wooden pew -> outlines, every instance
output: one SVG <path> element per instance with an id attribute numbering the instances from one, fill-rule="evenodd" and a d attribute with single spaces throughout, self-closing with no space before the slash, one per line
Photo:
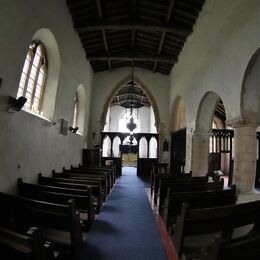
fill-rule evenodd
<path id="1" fill-rule="evenodd" d="M 109 171 L 105 171 L 92 169 L 75 169 L 73 170 L 69 169 L 65 169 L 63 166 L 63 173 L 66 173 L 82 175 L 90 175 L 105 176 L 107 180 L 107 191 L 108 189 L 109 193 L 113 186 L 112 177 Z"/>
<path id="2" fill-rule="evenodd" d="M 228 242 L 221 238 L 216 238 L 213 244 L 208 248 L 204 248 L 202 249 L 198 259 L 201 260 L 240 260 L 249 259 L 253 260 L 259 259 L 260 251 L 260 237 L 259 233 L 254 235 L 250 236 L 243 237 L 245 238 L 234 239 Z"/>
<path id="3" fill-rule="evenodd" d="M 157 204 L 157 202 L 159 194 L 159 185 L 161 180 L 164 180 L 170 182 L 193 182 L 191 183 L 198 182 L 208 182 L 209 180 L 208 176 L 203 176 L 193 177 L 187 174 L 188 175 L 184 174 L 159 174 L 154 177 L 154 182 L 153 186 L 154 192 L 154 203 Z"/>
<path id="4" fill-rule="evenodd" d="M 106 165 L 98 166 L 84 166 L 80 164 L 79 165 L 78 167 L 73 167 L 71 164 L 71 170 L 76 169 L 87 169 L 102 170 L 104 171 L 109 170 L 111 173 L 110 172 L 112 179 L 114 185 L 116 181 L 116 168 L 115 164 L 114 166 L 107 166 L 109 165 L 105 166 Z"/>
<path id="5" fill-rule="evenodd" d="M 190 192 L 175 192 L 170 189 L 168 189 L 163 216 L 163 218 L 167 228 L 169 227 L 173 227 L 176 221 L 177 215 L 180 214 L 182 205 L 184 203 L 188 203 L 191 208 L 202 208 L 211 207 L 230 204 L 234 204 L 237 198 L 236 195 L 236 185 L 230 186 L 232 187 L 221 190 L 196 191 Z"/>
<path id="6" fill-rule="evenodd" d="M 160 181 L 158 194 L 159 200 L 159 212 L 162 216 L 163 212 L 163 209 L 165 204 L 165 200 L 167 196 L 167 192 L 169 187 L 173 192 L 186 192 L 197 191 L 218 190 L 222 190 L 224 187 L 224 180 L 223 178 L 218 181 L 210 182 L 178 182 L 174 181 L 169 182 L 169 180 L 165 179 L 161 179 Z"/>
<path id="7" fill-rule="evenodd" d="M 79 214 L 75 209 L 75 204 L 74 200 L 69 200 L 68 205 L 64 205 L 53 203 L 35 200 L 14 196 L 0 192 L 0 204 L 1 206 L 0 223 L 7 228 L 10 228 L 18 232 L 26 232 L 30 226 L 35 226 L 39 227 L 41 233 L 47 240 L 51 240 L 56 245 L 65 245 L 60 241 L 56 241 L 51 237 L 44 235 L 46 229 L 54 229 L 69 232 L 70 236 L 70 245 L 71 253 L 74 255 L 83 242 Z"/>
<path id="8" fill-rule="evenodd" d="M 40 236 L 39 229 L 34 227 L 28 230 L 26 235 L 21 234 L 10 230 L 5 228 L 0 227 L 0 253 L 1 259 L 22 260 L 27 260 L 31 259 L 40 260 L 54 260 L 54 253 L 53 248 L 50 242 L 43 241 L 42 237 Z"/>
<path id="9" fill-rule="evenodd" d="M 174 247 L 179 257 L 181 258 L 183 254 L 189 255 L 186 257 L 198 255 L 202 248 L 204 248 L 210 245 L 210 241 L 214 241 L 216 235 L 221 236 L 225 241 L 225 243 L 239 238 L 232 238 L 234 229 L 240 227 L 247 225 L 254 224 L 254 230 L 250 232 L 246 235 L 254 234 L 255 230 L 259 235 L 260 207 L 260 200 L 246 203 L 233 205 L 228 205 L 216 207 L 211 207 L 200 209 L 191 209 L 188 204 L 183 204 L 181 212 L 177 219 L 176 226 L 172 239 Z M 190 247 L 193 238 L 198 242 L 195 248 Z M 207 234 L 207 239 L 200 239 L 202 235 Z M 209 245 L 205 244 L 209 243 Z"/>
<path id="10" fill-rule="evenodd" d="M 95 218 L 94 206 L 92 196 L 91 189 L 87 190 L 86 188 L 85 190 L 64 188 L 52 186 L 40 185 L 28 183 L 23 182 L 22 178 L 18 178 L 17 184 L 19 193 L 22 197 L 43 201 L 47 202 L 56 203 L 67 205 L 69 200 L 73 199 L 75 202 L 75 208 L 79 211 L 87 213 L 87 220 L 83 222 L 85 228 L 87 231 L 93 222 L 94 222 Z"/>
<path id="11" fill-rule="evenodd" d="M 59 187 L 73 189 L 78 189 L 83 190 L 91 188 L 93 197 L 95 198 L 96 206 L 96 213 L 99 213 L 104 199 L 105 194 L 102 193 L 101 179 L 95 180 L 75 180 L 67 178 L 43 177 L 41 173 L 39 173 L 38 176 L 38 183 L 39 185 L 43 185 Z"/>
<path id="12" fill-rule="evenodd" d="M 85 174 L 69 173 L 59 173 L 54 170 L 52 172 L 52 177 L 59 178 L 64 178 L 76 180 L 83 180 L 81 181 L 88 180 L 101 180 L 102 190 L 104 191 L 105 197 L 105 198 L 109 195 L 110 189 L 107 184 L 107 177 L 103 175 L 88 174 L 84 175 Z"/>

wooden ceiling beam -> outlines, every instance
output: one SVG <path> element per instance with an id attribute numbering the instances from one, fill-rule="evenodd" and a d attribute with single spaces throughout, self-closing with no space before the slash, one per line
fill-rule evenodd
<path id="1" fill-rule="evenodd" d="M 103 19 L 103 16 L 101 4 L 100 0 L 96 0 L 96 2 L 98 13 L 99 18 L 102 22 Z M 102 30 L 102 36 L 104 44 L 105 49 L 107 54 L 109 53 L 108 45 L 106 36 L 106 32 L 103 28 Z M 109 58 L 107 59 L 108 65 L 109 70 L 112 70 L 111 61 Z"/>
<path id="2" fill-rule="evenodd" d="M 126 53 L 125 54 L 109 56 L 109 57 L 103 54 L 99 55 L 88 55 L 87 58 L 90 61 L 104 61 L 108 59 L 113 60 L 132 61 L 130 60 L 139 61 L 148 61 L 153 62 L 155 61 L 160 62 L 173 64 L 177 61 L 177 57 L 173 57 L 166 55 L 168 56 L 162 55 L 137 55 Z"/>
<path id="3" fill-rule="evenodd" d="M 170 0 L 169 3 L 168 11 L 166 16 L 165 23 L 168 24 L 169 24 L 173 11 L 174 3 L 175 5 L 175 0 Z M 165 41 L 166 33 L 168 32 L 164 31 L 163 30 L 161 37 L 159 45 L 157 52 L 157 55 L 160 55 Z M 153 69 L 154 74 L 156 72 L 156 68 L 157 68 L 158 63 L 157 60 L 154 64 Z"/>
<path id="4" fill-rule="evenodd" d="M 113 30 L 117 31 L 124 30 L 134 30 L 153 31 L 157 31 L 161 32 L 166 31 L 164 32 L 175 34 L 185 38 L 186 37 L 192 32 L 192 28 L 174 28 L 171 26 L 160 23 L 148 22 L 150 23 L 141 22 L 134 24 L 128 23 L 121 21 L 123 22 L 113 23 L 104 23 L 98 22 L 90 24 L 92 23 L 90 22 L 86 24 L 88 25 L 81 24 L 83 25 L 75 25 L 75 30 L 79 33 L 86 33 L 91 31 L 104 30 Z"/>
<path id="5" fill-rule="evenodd" d="M 134 23 L 136 15 L 135 13 L 136 11 L 136 0 L 131 0 L 131 19 L 132 23 Z M 132 53 L 135 49 L 136 29 L 133 28 L 131 31 L 131 51 Z M 131 66 L 134 67 L 134 60 L 131 60 Z"/>

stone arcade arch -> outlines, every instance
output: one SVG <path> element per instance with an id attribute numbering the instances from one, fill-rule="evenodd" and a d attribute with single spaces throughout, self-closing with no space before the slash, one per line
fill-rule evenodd
<path id="1" fill-rule="evenodd" d="M 234 129 L 235 138 L 234 157 L 234 182 L 237 186 L 239 191 L 242 193 L 254 193 L 256 170 L 256 160 L 257 152 L 256 131 L 257 127 L 260 123 L 260 54 L 260 49 L 258 49 L 250 59 L 243 78 L 241 93 L 241 117 L 235 119 L 231 122 Z"/>
<path id="2" fill-rule="evenodd" d="M 220 97 L 217 93 L 213 92 L 207 92 L 202 98 L 199 105 L 196 118 L 195 131 L 193 135 L 192 142 L 192 157 L 191 166 L 192 172 L 194 176 L 201 176 L 205 175 L 208 171 L 208 166 L 209 144 L 209 137 L 211 136 L 212 126 L 212 122 L 215 109 L 217 104 L 220 99 Z"/>

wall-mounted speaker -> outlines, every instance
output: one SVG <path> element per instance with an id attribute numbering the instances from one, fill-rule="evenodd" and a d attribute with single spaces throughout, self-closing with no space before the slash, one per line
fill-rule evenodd
<path id="1" fill-rule="evenodd" d="M 69 129 L 69 131 L 73 132 L 71 133 L 76 133 L 78 131 L 79 127 L 72 128 L 74 127 L 70 126 Z"/>
<path id="2" fill-rule="evenodd" d="M 27 98 L 22 96 L 17 99 L 13 97 L 10 96 L 9 99 L 8 104 L 10 105 L 8 109 L 8 112 L 16 112 L 20 111 L 26 102 L 27 100 Z"/>

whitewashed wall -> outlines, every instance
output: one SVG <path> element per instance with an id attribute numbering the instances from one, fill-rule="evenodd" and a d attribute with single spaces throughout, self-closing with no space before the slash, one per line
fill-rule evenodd
<path id="1" fill-rule="evenodd" d="M 90 133 L 94 132 L 99 133 L 101 130 L 100 122 L 105 103 L 115 87 L 123 80 L 131 74 L 130 68 L 120 68 L 122 69 L 117 69 L 110 72 L 103 72 L 95 73 L 93 79 L 93 92 L 91 108 L 90 128 L 89 131 Z M 143 69 L 139 68 L 135 68 L 135 76 L 142 81 L 144 85 L 148 88 L 156 101 L 158 107 L 161 124 L 167 125 L 169 116 L 169 91 L 168 93 L 169 85 L 169 77 L 158 73 L 154 73 L 150 71 Z M 89 138 L 89 142 L 90 146 L 95 143 L 101 142 L 100 141 L 97 134 L 95 139 Z"/>
<path id="2" fill-rule="evenodd" d="M 73 111 L 73 101 L 76 90 L 81 83 L 84 87 L 86 99 L 85 129 L 88 129 L 92 80 L 92 71 L 86 60 L 79 38 L 73 28 L 71 17 L 66 6 L 66 1 L 38 0 L 1 0 L 0 5 L 0 78 L 4 79 L 0 91 L 0 191 L 15 191 L 17 177 L 22 177 L 27 181 L 35 181 L 37 173 L 41 172 L 46 175 L 50 174 L 52 169 L 61 170 L 61 166 L 67 166 L 81 162 L 81 150 L 86 140 L 85 136 L 72 134 L 65 136 L 59 134 L 59 119 L 63 118 L 71 122 Z M 48 121 L 23 111 L 13 114 L 7 112 L 7 104 L 8 96 L 16 97 L 20 76 L 29 45 L 35 33 L 42 28 L 46 28 L 52 32 L 58 45 L 61 63 L 57 86 L 56 104 L 52 120 L 58 123 L 54 126 Z"/>
<path id="3" fill-rule="evenodd" d="M 255 52 L 260 46 L 260 5 L 258 0 L 232 0 L 228 1 L 222 0 L 207 0 L 204 7 L 194 28 L 194 32 L 188 39 L 170 76 L 170 108 L 176 97 L 181 96 L 184 100 L 186 112 L 187 126 L 187 133 L 192 135 L 195 129 L 196 116 L 200 102 L 205 93 L 211 91 L 217 93 L 223 101 L 225 108 L 227 120 L 238 118 L 241 116 L 241 106 L 240 102 L 241 90 L 244 74 L 250 59 Z M 186 163 L 188 167 L 191 159 L 191 139 L 189 139 L 187 147 L 190 151 L 187 151 Z"/>

